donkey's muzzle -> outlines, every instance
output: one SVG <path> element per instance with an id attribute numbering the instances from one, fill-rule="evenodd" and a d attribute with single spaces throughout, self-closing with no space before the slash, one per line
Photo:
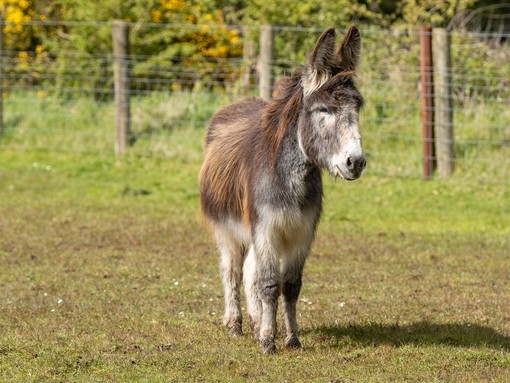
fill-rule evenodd
<path id="1" fill-rule="evenodd" d="M 351 174 L 352 176 L 352 180 L 359 178 L 362 172 L 366 166 L 366 159 L 364 155 L 360 155 L 362 156 L 352 156 L 347 158 L 346 162 L 346 166 L 348 170 Z"/>

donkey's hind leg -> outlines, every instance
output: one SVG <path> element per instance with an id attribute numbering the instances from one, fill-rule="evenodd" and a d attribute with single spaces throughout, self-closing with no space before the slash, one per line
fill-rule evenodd
<path id="1" fill-rule="evenodd" d="M 256 257 L 254 248 L 252 244 L 248 250 L 248 254 L 244 263 L 243 274 L 243 281 L 244 285 L 249 324 L 254 338 L 259 340 L 261 315 L 262 311 L 262 304 L 258 290 L 256 268 Z"/>
<path id="2" fill-rule="evenodd" d="M 231 232 L 225 228 L 216 228 L 215 235 L 220 254 L 220 269 L 221 277 L 224 289 L 225 309 L 223 322 L 232 336 L 242 336 L 242 316 L 240 300 L 240 287 L 242 279 L 242 272 L 245 250 L 240 240 Z"/>

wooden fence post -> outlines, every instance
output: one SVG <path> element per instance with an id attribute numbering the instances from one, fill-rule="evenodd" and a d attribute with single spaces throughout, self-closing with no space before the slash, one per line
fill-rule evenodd
<path id="1" fill-rule="evenodd" d="M 243 64 L 245 69 L 242 83 L 245 92 L 249 92 L 252 85 L 252 78 L 254 73 L 255 51 L 255 45 L 253 41 L 250 36 L 250 31 L 249 27 L 244 26 L 242 30 L 243 42 Z"/>
<path id="2" fill-rule="evenodd" d="M 433 96 L 434 92 L 433 75 L 432 48 L 432 28 L 427 26 L 420 29 L 420 72 L 421 94 L 422 137 L 423 155 L 423 176 L 426 180 L 431 178 L 434 167 L 434 101 Z"/>
<path id="3" fill-rule="evenodd" d="M 119 155 L 125 152 L 129 144 L 130 134 L 130 88 L 128 60 L 129 50 L 129 26 L 125 21 L 119 20 L 114 20 L 112 27 L 113 51 L 114 92 L 115 106 L 116 111 L 115 114 L 116 136 L 115 145 L 115 153 Z"/>
<path id="4" fill-rule="evenodd" d="M 435 110 L 436 141 L 437 162 L 438 172 L 440 177 L 447 177 L 453 172 L 454 166 L 454 139 L 453 116 L 453 104 L 451 80 L 451 56 L 450 52 L 451 38 L 448 32 L 443 28 L 433 28 L 433 50 L 435 82 Z"/>
<path id="5" fill-rule="evenodd" d="M 272 96 L 273 80 L 273 76 L 272 65 L 274 57 L 274 34 L 272 26 L 268 25 L 260 26 L 260 51 L 258 67 L 259 71 L 259 96 L 265 100 L 270 100 Z"/>

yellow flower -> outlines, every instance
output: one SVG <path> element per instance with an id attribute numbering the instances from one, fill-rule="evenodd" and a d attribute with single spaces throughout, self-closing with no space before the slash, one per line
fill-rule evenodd
<path id="1" fill-rule="evenodd" d="M 35 48 L 35 52 L 38 54 L 41 54 L 44 50 L 44 46 L 39 44 L 39 46 L 38 44 Z"/>
<path id="2" fill-rule="evenodd" d="M 37 92 L 37 98 L 42 99 L 46 97 L 47 95 L 45 91 L 41 90 Z"/>
<path id="3" fill-rule="evenodd" d="M 29 57 L 27 52 L 26 51 L 23 51 L 19 52 L 18 56 L 20 61 L 24 62 L 28 61 L 28 59 Z"/>
<path id="4" fill-rule="evenodd" d="M 161 5 L 170 10 L 183 10 L 186 6 L 186 4 L 184 0 L 160 0 Z"/>
<path id="5" fill-rule="evenodd" d="M 28 9 L 30 5 L 30 2 L 27 0 L 19 0 L 18 3 L 18 7 L 22 9 Z"/>
<path id="6" fill-rule="evenodd" d="M 230 43 L 234 45 L 238 43 L 239 43 L 240 40 L 238 36 L 236 35 L 234 35 L 230 37 Z"/>
<path id="7" fill-rule="evenodd" d="M 14 24 L 19 24 L 23 22 L 24 17 L 23 13 L 19 8 L 9 7 L 6 12 L 6 20 Z"/>
<path id="8" fill-rule="evenodd" d="M 161 10 L 157 9 L 153 9 L 151 12 L 152 16 L 152 21 L 155 23 L 161 23 L 161 19 L 162 14 Z"/>
<path id="9" fill-rule="evenodd" d="M 226 57 L 228 52 L 228 48 L 225 46 L 221 46 L 219 47 L 218 48 L 218 57 Z"/>

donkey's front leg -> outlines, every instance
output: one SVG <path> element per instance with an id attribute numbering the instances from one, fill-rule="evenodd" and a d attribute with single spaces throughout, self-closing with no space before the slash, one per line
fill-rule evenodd
<path id="1" fill-rule="evenodd" d="M 301 344 L 298 338 L 298 326 L 296 317 L 297 311 L 296 312 L 297 301 L 301 290 L 303 269 L 306 257 L 302 256 L 285 262 L 283 266 L 283 310 L 283 333 L 285 341 L 285 347 L 295 349 L 300 348 Z"/>
<path id="2" fill-rule="evenodd" d="M 257 271 L 258 281 L 257 281 L 262 307 L 260 327 L 260 343 L 263 353 L 268 354 L 275 352 L 276 348 L 275 342 L 276 332 L 276 319 L 278 300 L 280 293 L 281 282 L 279 266 L 279 258 L 275 253 L 267 249 L 261 249 L 258 260 Z"/>

